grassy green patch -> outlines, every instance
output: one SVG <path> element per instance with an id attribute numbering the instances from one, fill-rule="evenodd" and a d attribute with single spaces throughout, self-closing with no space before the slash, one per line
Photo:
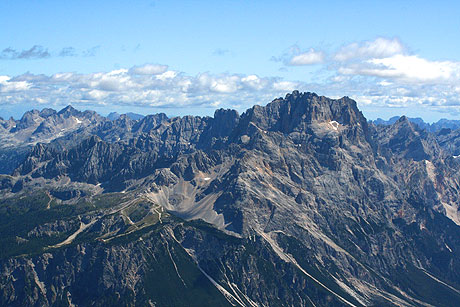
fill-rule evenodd
<path id="1" fill-rule="evenodd" d="M 83 199 L 75 204 L 59 204 L 52 200 L 45 191 L 38 191 L 30 195 L 21 194 L 15 197 L 0 200 L 0 247 L 0 259 L 23 254 L 29 254 L 41 252 L 45 247 L 56 244 L 62 241 L 79 228 L 77 223 L 71 230 L 51 236 L 35 237 L 29 238 L 28 233 L 38 226 L 53 222 L 58 220 L 71 221 L 76 219 L 78 215 L 84 214 L 118 205 L 122 201 L 120 193 L 98 195 L 91 200 Z M 18 242 L 16 237 L 20 237 L 29 241 Z"/>

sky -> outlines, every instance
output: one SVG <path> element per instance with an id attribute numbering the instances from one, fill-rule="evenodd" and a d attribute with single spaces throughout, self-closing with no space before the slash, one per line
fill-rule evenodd
<path id="1" fill-rule="evenodd" d="M 294 90 L 313 92 L 332 98 L 347 96 L 355 100 L 367 119 L 385 118 L 403 114 L 433 122 L 441 118 L 460 119 L 460 1 L 287 1 L 139 1 L 86 1 L 0 0 L 0 117 L 20 118 L 26 110 L 50 107 L 58 109 L 70 104 L 78 109 L 93 109 L 104 115 L 113 111 L 146 114 L 164 112 L 169 115 L 212 115 L 217 108 L 232 108 L 242 112 L 255 104 L 263 105 Z"/>

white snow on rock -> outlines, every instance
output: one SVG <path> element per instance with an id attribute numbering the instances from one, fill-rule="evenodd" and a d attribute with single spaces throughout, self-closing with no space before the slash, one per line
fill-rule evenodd
<path id="1" fill-rule="evenodd" d="M 332 129 L 337 130 L 338 130 L 338 129 L 340 125 L 337 121 L 330 121 L 329 124 L 331 125 Z"/>
<path id="2" fill-rule="evenodd" d="M 247 135 L 242 135 L 241 138 L 240 137 L 242 143 L 245 144 L 249 142 L 250 141 L 250 137 Z"/>

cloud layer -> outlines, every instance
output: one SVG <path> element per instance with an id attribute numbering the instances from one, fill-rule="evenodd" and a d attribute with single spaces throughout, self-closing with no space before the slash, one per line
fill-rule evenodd
<path id="1" fill-rule="evenodd" d="M 460 62 L 454 61 L 438 61 L 426 59 L 418 55 L 410 53 L 408 48 L 397 38 L 384 38 L 380 37 L 373 40 L 348 44 L 328 53 L 324 51 L 311 49 L 305 53 L 299 52 L 300 48 L 296 46 L 291 47 L 290 51 L 282 56 L 283 62 L 286 66 L 298 65 L 296 66 L 322 63 L 320 71 L 329 75 L 328 81 L 318 86 L 328 95 L 348 95 L 356 99 L 361 106 L 396 107 L 415 107 L 424 106 L 436 111 L 448 112 L 452 114 L 460 114 Z M 321 55 L 316 58 L 315 55 Z"/>
<path id="2" fill-rule="evenodd" d="M 172 70 L 166 65 L 148 64 L 104 72 L 85 74 L 66 72 L 52 75 L 26 74 L 15 76 L 0 76 L 0 105 L 60 106 L 69 104 L 100 107 L 106 105 L 125 107 L 142 107 L 175 108 L 195 115 L 194 108 L 210 108 L 222 107 L 243 110 L 255 104 L 264 104 L 295 89 L 302 91 L 314 91 L 321 95 L 333 97 L 349 96 L 356 100 L 361 107 L 370 108 L 380 107 L 393 108 L 419 108 L 460 115 L 460 62 L 430 60 L 409 52 L 408 48 L 397 38 L 378 38 L 374 40 L 348 44 L 330 52 L 313 48 L 305 49 L 294 46 L 281 56 L 273 59 L 284 64 L 287 69 L 303 70 L 302 66 L 314 64 L 321 76 L 327 76 L 316 83 L 286 80 L 279 77 L 260 77 L 254 74 L 214 74 L 206 72 L 192 76 L 180 71 Z M 43 47 L 35 46 L 27 50 L 19 51 L 8 48 L 1 53 L 3 59 L 20 59 L 49 57 L 50 53 Z M 74 56 L 79 53 L 72 47 L 61 49 L 59 56 Z"/>
<path id="3" fill-rule="evenodd" d="M 255 75 L 219 74 L 202 73 L 195 76 L 190 76 L 178 71 L 171 70 L 165 65 L 146 64 L 125 69 L 88 74 L 81 74 L 68 72 L 51 75 L 24 74 L 12 78 L 8 76 L 0 76 L 0 104 L 20 104 L 65 105 L 71 103 L 75 105 L 81 104 L 98 106 L 103 105 L 174 108 L 195 107 L 205 108 L 228 107 L 233 108 L 248 107 L 254 104 L 267 102 L 299 87 L 298 83 L 284 81 L 278 78 L 261 78 Z"/>

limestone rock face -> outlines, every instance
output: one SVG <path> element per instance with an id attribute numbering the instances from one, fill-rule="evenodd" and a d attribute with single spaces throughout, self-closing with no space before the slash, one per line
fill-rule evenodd
<path id="1" fill-rule="evenodd" d="M 47 135 L 52 120 L 79 118 L 81 126 L 49 141 L 31 144 L 10 175 L 0 175 L 0 244 L 6 247 L 0 254 L 0 305 L 101 305 L 206 306 L 451 306 L 460 304 L 460 177 L 460 164 L 446 145 L 455 135 L 451 131 L 433 135 L 402 116 L 390 125 L 369 124 L 351 98 L 332 99 L 314 94 L 295 91 L 264 106 L 255 106 L 240 115 L 236 111 L 220 109 L 211 117 L 190 116 L 170 118 L 160 114 L 134 119 L 125 115 L 104 119 L 89 111 L 84 114 L 70 107 L 58 112 L 30 112 L 19 127 L 24 130 L 41 127 L 36 135 Z M 4 129 L 0 133 L 18 134 Z M 3 120 L 2 127 L 10 125 Z"/>

